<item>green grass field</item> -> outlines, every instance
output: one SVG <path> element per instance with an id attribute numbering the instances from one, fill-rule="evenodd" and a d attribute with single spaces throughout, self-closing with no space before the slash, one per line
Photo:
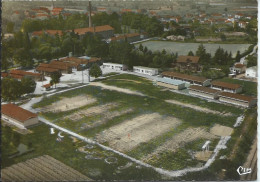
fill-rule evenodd
<path id="1" fill-rule="evenodd" d="M 80 95 L 87 95 L 95 98 L 97 102 L 68 111 L 60 112 L 56 113 L 52 112 L 42 112 L 41 115 L 58 125 L 71 130 L 81 135 L 94 139 L 103 131 L 145 114 L 157 113 L 161 116 L 175 118 L 181 121 L 179 125 L 145 142 L 139 144 L 125 153 L 128 155 L 140 160 L 151 154 L 166 142 L 188 129 L 198 128 L 202 128 L 207 132 L 216 124 L 232 127 L 235 122 L 237 116 L 241 114 L 243 110 L 239 108 L 211 102 L 197 98 L 179 94 L 169 91 L 153 85 L 152 81 L 134 75 L 124 74 L 115 75 L 100 81 L 105 84 L 140 92 L 146 96 L 133 95 L 111 90 L 103 89 L 97 86 L 88 86 L 54 95 L 44 99 L 32 107 L 37 108 L 47 107 L 53 103 L 65 97 L 74 97 Z M 123 180 L 136 179 L 161 179 L 160 175 L 152 170 L 146 168 L 138 169 L 133 166 L 124 171 L 118 172 L 116 168 L 127 163 L 127 160 L 110 152 L 108 156 L 116 156 L 118 159 L 118 163 L 113 165 L 108 165 L 102 160 L 86 160 L 83 153 L 76 152 L 77 148 L 86 144 L 82 143 L 74 143 L 66 134 L 64 142 L 56 142 L 56 136 L 50 134 L 49 128 L 43 124 L 36 127 L 32 128 L 33 133 L 21 137 L 20 143 L 27 144 L 31 142 L 32 146 L 35 150 L 32 152 L 13 159 L 8 159 L 8 155 L 16 150 L 13 144 L 7 146 L 3 154 L 4 158 L 2 166 L 5 167 L 18 162 L 41 155 L 47 154 L 78 170 L 93 179 L 119 179 Z M 205 164 L 205 162 L 192 157 L 190 152 L 195 152 L 200 151 L 207 138 L 198 138 L 191 142 L 182 143 L 178 149 L 174 151 L 166 150 L 154 156 L 147 162 L 153 166 L 171 170 L 176 170 Z M 65 117 L 94 107 L 98 107 L 110 103 L 118 103 L 114 108 L 109 108 L 105 111 L 95 115 L 84 117 L 75 121 Z M 164 100 L 175 100 L 181 102 L 195 105 L 224 113 L 232 113 L 231 117 L 220 114 L 207 113 L 178 105 L 168 103 Z M 131 108 L 130 112 L 115 116 L 96 126 L 90 129 L 82 129 L 82 125 L 90 125 L 102 119 L 108 113 L 124 111 Z M 108 155 L 107 152 L 99 148 L 95 147 L 93 150 L 103 157 Z M 211 150 L 213 150 L 220 138 L 212 139 Z M 109 146 L 107 141 L 102 144 Z"/>
<path id="2" fill-rule="evenodd" d="M 40 102 L 34 105 L 34 107 L 41 107 L 50 105 L 52 103 L 65 97 L 72 97 L 84 94 L 93 96 L 97 99 L 96 103 L 79 108 L 70 111 L 55 113 L 50 112 L 42 113 L 43 116 L 53 121 L 60 126 L 70 129 L 84 136 L 94 138 L 99 133 L 111 127 L 138 116 L 149 113 L 158 113 L 164 116 L 171 116 L 179 119 L 183 122 L 178 127 L 163 134 L 149 141 L 138 146 L 127 152 L 127 154 L 138 159 L 141 159 L 155 150 L 163 143 L 189 127 L 204 127 L 208 132 L 210 128 L 216 124 L 232 127 L 238 115 L 241 114 L 242 110 L 238 108 L 221 104 L 210 102 L 197 98 L 179 94 L 168 91 L 153 85 L 152 81 L 134 75 L 124 74 L 112 76 L 101 81 L 101 82 L 105 84 L 140 92 L 147 96 L 139 96 L 108 90 L 95 86 L 88 86 L 75 90 L 66 92 L 44 99 Z M 81 125 L 93 123 L 102 117 L 102 115 L 88 117 L 84 117 L 76 122 L 63 118 L 67 115 L 95 106 L 97 106 L 113 102 L 120 103 L 114 110 L 120 111 L 121 110 L 132 108 L 131 112 L 116 117 L 96 127 L 89 129 L 81 129 Z M 166 152 L 160 156 L 158 160 L 150 163 L 158 167 L 163 166 L 167 169 L 182 169 L 186 167 L 196 166 L 199 161 L 191 160 L 191 156 L 187 158 L 191 162 L 182 163 L 181 160 L 175 160 L 169 161 L 173 166 L 169 168 L 170 164 L 164 164 L 163 162 L 166 157 L 173 154 L 170 152 Z M 207 108 L 224 113 L 232 113 L 232 116 L 226 116 L 202 112 L 165 102 L 165 100 L 174 100 Z M 182 156 L 179 150 L 174 155 L 181 159 L 189 154 Z"/>

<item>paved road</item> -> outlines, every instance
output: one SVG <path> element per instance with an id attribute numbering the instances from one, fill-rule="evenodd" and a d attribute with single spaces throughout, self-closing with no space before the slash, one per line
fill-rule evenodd
<path id="1" fill-rule="evenodd" d="M 241 58 L 240 61 L 241 64 L 244 64 L 246 60 L 245 60 L 248 55 L 254 55 L 252 54 L 256 53 L 256 51 L 258 47 L 258 45 L 256 45 L 253 49 L 253 51 L 247 55 Z"/>

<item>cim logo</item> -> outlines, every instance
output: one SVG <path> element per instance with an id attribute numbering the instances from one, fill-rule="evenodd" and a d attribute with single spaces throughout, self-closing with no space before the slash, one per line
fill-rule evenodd
<path id="1" fill-rule="evenodd" d="M 243 175 L 248 174 L 252 172 L 251 168 L 244 168 L 241 166 L 239 166 L 237 170 L 237 171 L 239 175 Z"/>

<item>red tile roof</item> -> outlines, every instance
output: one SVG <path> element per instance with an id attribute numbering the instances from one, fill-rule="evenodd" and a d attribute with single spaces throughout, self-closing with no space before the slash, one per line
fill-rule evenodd
<path id="1" fill-rule="evenodd" d="M 82 28 L 74 29 L 74 32 L 80 35 L 83 35 L 89 32 L 93 33 L 96 32 L 101 32 L 113 30 L 115 29 L 113 28 L 109 25 L 104 25 L 102 26 L 97 26 L 94 28 L 95 27 Z"/>
<path id="2" fill-rule="evenodd" d="M 195 56 L 178 56 L 177 61 L 177 63 L 186 63 L 190 62 L 194 63 L 198 63 L 198 62 L 200 58 L 201 57 Z"/>
<path id="3" fill-rule="evenodd" d="M 51 86 L 51 84 L 46 84 L 41 87 L 47 88 L 50 88 Z"/>
<path id="4" fill-rule="evenodd" d="M 166 71 L 161 73 L 163 74 L 161 75 L 165 76 L 177 78 L 186 80 L 193 81 L 197 82 L 202 83 L 207 80 L 208 80 L 207 78 L 203 77 L 196 76 L 184 74 L 175 72 Z"/>
<path id="5" fill-rule="evenodd" d="M 250 102 L 255 99 L 256 99 L 256 98 L 249 96 L 247 96 L 239 94 L 231 93 L 227 92 L 224 92 L 220 93 L 220 96 L 233 99 L 238 100 L 247 101 L 245 102 Z"/>
<path id="6" fill-rule="evenodd" d="M 10 73 L 11 76 L 14 75 L 28 76 L 32 76 L 37 77 L 42 75 L 39 73 L 28 72 L 21 70 L 11 70 Z"/>
<path id="7" fill-rule="evenodd" d="M 45 30 L 43 31 L 35 31 L 31 34 L 34 36 L 40 36 L 44 33 L 51 35 L 53 35 L 53 36 L 57 34 L 61 36 L 63 33 L 61 30 Z"/>
<path id="8" fill-rule="evenodd" d="M 3 78 L 8 76 L 8 73 L 6 72 L 1 72 L 1 77 L 3 77 Z"/>
<path id="9" fill-rule="evenodd" d="M 239 84 L 234 84 L 225 82 L 217 81 L 212 81 L 211 85 L 212 83 L 212 87 L 213 86 L 221 87 L 231 89 L 237 89 L 241 87 Z"/>
<path id="10" fill-rule="evenodd" d="M 236 63 L 235 68 L 242 68 L 246 66 L 242 64 L 241 64 L 237 64 Z"/>
<path id="11" fill-rule="evenodd" d="M 195 85 L 191 85 L 189 88 L 189 90 L 201 91 L 207 93 L 213 93 L 213 94 L 221 91 L 213 89 L 207 87 Z"/>
<path id="12" fill-rule="evenodd" d="M 29 119 L 37 117 L 37 114 L 35 114 L 16 105 L 12 104 L 6 104 L 1 106 L 1 113 L 10 117 L 21 122 L 24 122 Z"/>

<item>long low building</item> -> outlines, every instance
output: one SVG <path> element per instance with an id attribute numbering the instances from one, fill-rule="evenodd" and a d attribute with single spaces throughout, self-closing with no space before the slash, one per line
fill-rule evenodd
<path id="1" fill-rule="evenodd" d="M 220 91 L 218 90 L 213 89 L 206 87 L 195 85 L 193 85 L 189 87 L 189 93 L 192 95 L 204 97 L 204 98 L 217 99 L 219 94 L 220 94 Z"/>
<path id="2" fill-rule="evenodd" d="M 111 69 L 117 71 L 122 71 L 127 69 L 127 66 L 123 64 L 111 63 L 107 62 L 109 63 L 103 63 L 103 68 L 107 69 Z"/>
<path id="3" fill-rule="evenodd" d="M 219 100 L 222 102 L 228 103 L 244 107 L 251 107 L 255 105 L 256 105 L 257 101 L 257 99 L 253 97 L 243 95 L 232 93 L 227 92 L 223 92 L 219 94 Z"/>
<path id="4" fill-rule="evenodd" d="M 185 87 L 185 82 L 179 80 L 175 80 L 167 78 L 157 78 L 156 81 L 156 85 L 172 89 L 179 90 L 184 89 Z"/>
<path id="5" fill-rule="evenodd" d="M 176 72 L 166 71 L 161 74 L 165 77 L 168 77 L 174 79 L 184 81 L 190 83 L 192 85 L 209 86 L 211 81 L 211 80 L 204 77 L 202 77 L 190 75 L 180 73 Z"/>
<path id="6" fill-rule="evenodd" d="M 133 72 L 138 73 L 149 75 L 151 76 L 159 74 L 158 73 L 158 69 L 156 68 L 152 68 L 140 66 L 133 66 Z"/>
<path id="7" fill-rule="evenodd" d="M 229 83 L 218 81 L 212 81 L 211 86 L 211 88 L 219 90 L 225 92 L 236 93 L 238 93 L 242 92 L 242 88 L 241 85 L 237 84 Z"/>
<path id="8" fill-rule="evenodd" d="M 0 118 L 4 121 L 16 126 L 17 127 L 22 129 L 26 129 L 26 128 L 34 125 L 39 123 L 38 117 L 37 114 L 33 113 L 18 106 L 14 104 L 5 104 L 1 106 L 1 111 L 2 117 Z"/>

